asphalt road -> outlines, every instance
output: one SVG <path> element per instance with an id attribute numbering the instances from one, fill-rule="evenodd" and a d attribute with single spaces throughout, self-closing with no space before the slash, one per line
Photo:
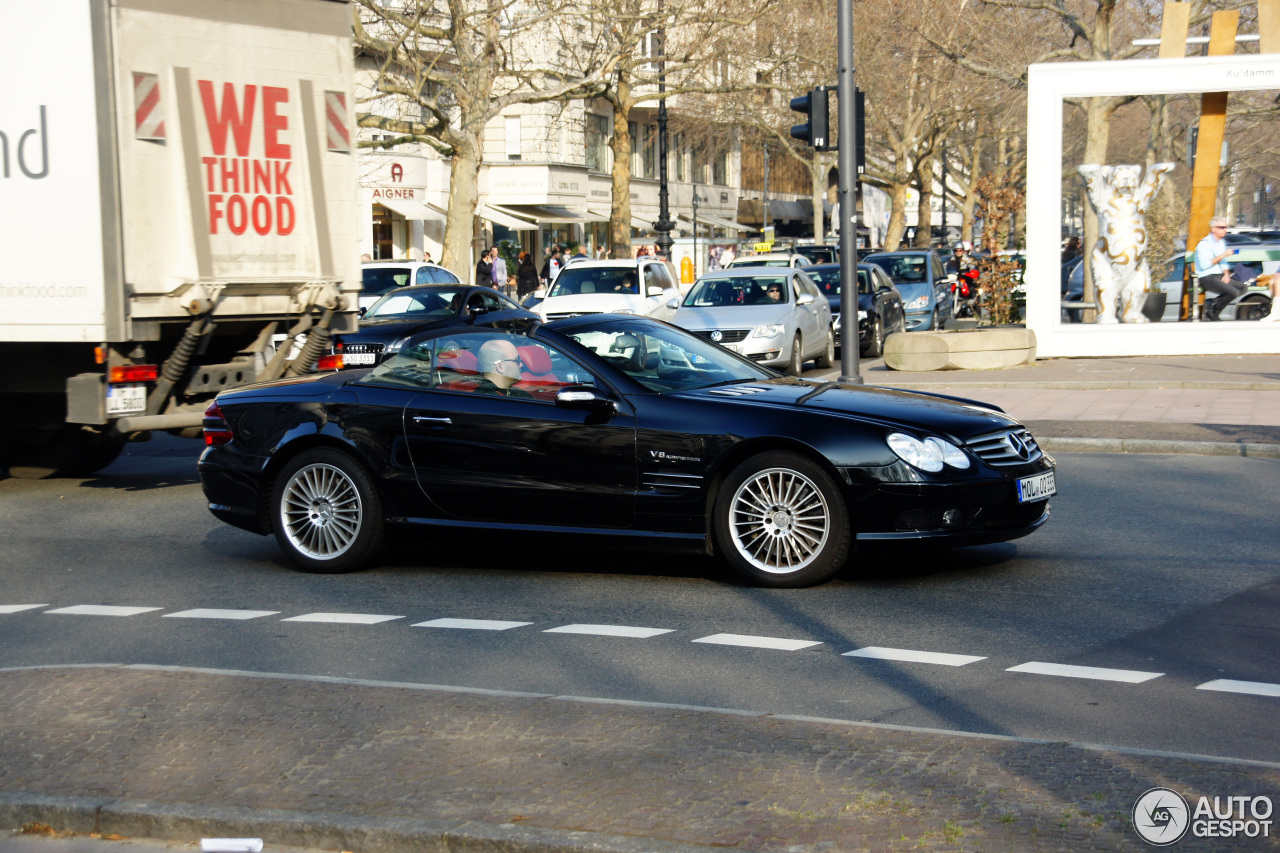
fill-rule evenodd
<path id="1" fill-rule="evenodd" d="M 105 472 L 87 480 L 0 482 L 0 667 L 84 663 L 142 663 L 439 684 L 754 710 L 1280 762 L 1276 720 L 1279 697 L 1198 689 L 1216 680 L 1280 685 L 1280 524 L 1280 461 L 1225 457 L 1063 454 L 1050 523 L 1020 542 L 940 553 L 863 555 L 832 583 L 808 590 L 763 590 L 740 585 L 713 559 L 587 549 L 565 540 L 498 541 L 478 534 L 402 542 L 382 568 L 346 576 L 312 576 L 291 570 L 273 541 L 221 525 L 205 510 L 194 468 L 199 444 L 163 437 L 135 446 Z M 83 605 L 156 608 L 120 617 L 54 611 Z M 523 623 L 484 630 L 420 625 L 439 619 Z M 863 654 L 926 653 L 920 662 L 846 656 L 866 648 L 898 650 Z M 1064 676 L 1044 664 L 1088 668 Z M 190 613 L 199 608 L 259 613 Z"/>

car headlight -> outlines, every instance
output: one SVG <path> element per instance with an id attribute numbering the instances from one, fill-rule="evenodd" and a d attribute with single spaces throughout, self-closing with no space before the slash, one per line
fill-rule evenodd
<path id="1" fill-rule="evenodd" d="M 928 472 L 939 472 L 946 464 L 959 469 L 966 469 L 970 467 L 969 458 L 962 450 L 949 442 L 935 437 L 929 437 L 922 441 L 913 437 L 899 433 L 891 433 L 886 440 L 891 450 L 909 465 Z"/>
<path id="2" fill-rule="evenodd" d="M 929 300 L 928 295 L 923 295 L 909 302 L 904 305 L 904 310 L 910 311 L 915 310 L 923 310 L 927 308 Z"/>
<path id="3" fill-rule="evenodd" d="M 625 314 L 629 314 L 633 315 L 636 314 L 636 310 L 629 308 L 616 308 L 611 313 Z"/>
<path id="4" fill-rule="evenodd" d="M 768 338 L 782 335 L 785 331 L 785 324 L 765 324 L 755 328 L 751 336 L 753 337 Z"/>

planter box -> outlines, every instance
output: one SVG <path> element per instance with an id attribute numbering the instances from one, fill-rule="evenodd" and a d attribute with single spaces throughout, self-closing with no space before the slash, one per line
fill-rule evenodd
<path id="1" fill-rule="evenodd" d="M 885 342 L 884 362 L 891 369 L 905 371 L 920 371 L 1009 368 L 1035 363 L 1036 354 L 1036 338 L 1033 330 L 1021 327 L 1000 327 L 959 331 L 915 332 L 891 335 Z"/>

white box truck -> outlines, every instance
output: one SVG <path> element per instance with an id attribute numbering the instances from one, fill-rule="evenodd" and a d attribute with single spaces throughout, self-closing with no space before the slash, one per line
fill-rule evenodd
<path id="1" fill-rule="evenodd" d="M 69 0 L 5 4 L 0 45 L 0 341 L 0 466 L 16 476 L 86 475 L 112 462 L 127 440 L 145 438 L 154 430 L 196 430 L 213 395 L 225 388 L 312 371 L 333 334 L 354 331 L 359 288 L 357 187 L 352 109 L 353 61 L 350 8 L 346 0 Z"/>

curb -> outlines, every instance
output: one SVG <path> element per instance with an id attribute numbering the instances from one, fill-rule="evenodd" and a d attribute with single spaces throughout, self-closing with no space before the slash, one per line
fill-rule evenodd
<path id="1" fill-rule="evenodd" d="M 1280 459 L 1280 444 L 1186 441 L 1173 440 L 1065 437 L 1041 437 L 1036 440 L 1042 449 L 1053 452 L 1179 454 L 1217 456 L 1231 456 L 1270 459 Z"/>
<path id="2" fill-rule="evenodd" d="M 569 831 L 470 821 L 359 817 L 348 814 L 202 806 L 186 803 L 163 803 L 122 799 L 103 799 L 0 792 L 0 827 L 15 828 L 36 820 L 59 830 L 161 840 L 195 841 L 203 837 L 258 837 L 268 845 L 377 853 L 422 853 L 425 849 L 455 853 L 709 853 L 718 848 L 580 831 Z"/>

